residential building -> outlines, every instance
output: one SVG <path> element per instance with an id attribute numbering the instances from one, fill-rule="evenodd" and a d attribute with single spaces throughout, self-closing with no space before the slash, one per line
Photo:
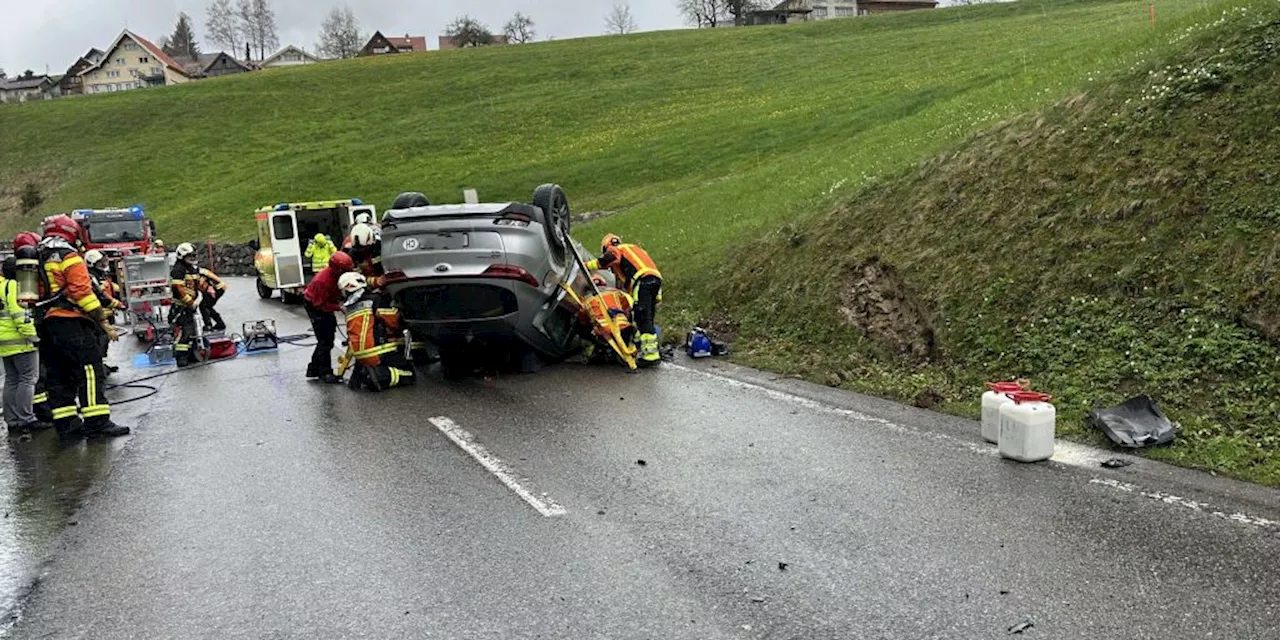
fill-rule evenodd
<path id="1" fill-rule="evenodd" d="M 192 78 L 207 78 L 240 73 L 251 71 L 251 67 L 241 62 L 225 52 L 218 52 L 214 53 L 201 54 L 194 60 L 183 65 L 185 72 Z"/>
<path id="2" fill-rule="evenodd" d="M 102 61 L 106 54 L 102 51 L 92 47 L 87 53 L 70 66 L 65 74 L 59 82 L 59 89 L 62 96 L 79 95 L 84 93 L 82 73 Z"/>
<path id="3" fill-rule="evenodd" d="M 936 8 L 938 3 L 934 0 L 785 0 L 772 8 L 749 12 L 744 23 L 748 25 L 786 24 L 814 20 L 821 20 L 883 13 Z"/>
<path id="4" fill-rule="evenodd" d="M 159 47 L 126 29 L 107 50 L 101 61 L 81 73 L 84 93 L 99 93 L 120 91 L 155 86 L 163 86 L 184 83 L 191 79 L 185 69 Z"/>
<path id="5" fill-rule="evenodd" d="M 0 79 L 0 102 L 7 103 L 18 103 L 36 100 L 50 99 L 59 96 L 57 80 L 47 75 L 36 75 L 30 77 L 8 78 Z"/>
<path id="6" fill-rule="evenodd" d="M 458 44 L 455 38 L 448 36 L 439 36 L 439 50 L 448 50 L 461 48 Z M 506 45 L 511 43 L 507 35 L 503 35 L 493 35 L 488 45 Z"/>
<path id="7" fill-rule="evenodd" d="M 270 68 L 303 65 L 319 62 L 319 58 L 293 45 L 289 45 L 262 61 L 259 65 L 262 68 Z"/>
<path id="8" fill-rule="evenodd" d="M 422 52 L 427 51 L 427 45 L 425 36 L 411 36 L 407 34 L 403 37 L 386 37 L 380 31 L 376 31 L 368 42 L 357 55 L 357 57 L 399 53 Z"/>

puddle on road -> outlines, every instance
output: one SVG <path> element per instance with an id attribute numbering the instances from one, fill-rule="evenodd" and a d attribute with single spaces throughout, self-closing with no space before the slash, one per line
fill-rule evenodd
<path id="1" fill-rule="evenodd" d="M 0 636 L 16 615 L 22 598 L 38 574 L 63 530 L 73 518 L 89 492 L 108 472 L 111 459 L 119 444 L 81 441 L 62 445 L 55 433 L 46 430 L 25 441 L 12 437 L 0 442 L 0 497 Z"/>

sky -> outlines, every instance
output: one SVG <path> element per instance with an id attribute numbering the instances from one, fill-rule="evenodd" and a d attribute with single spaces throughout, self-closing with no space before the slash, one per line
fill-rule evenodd
<path id="1" fill-rule="evenodd" d="M 90 47 L 104 49 L 110 45 L 125 27 L 155 42 L 171 32 L 179 12 L 186 12 L 194 21 L 197 34 L 202 37 L 207 0 L 0 0 L 0 65 L 11 77 L 29 69 L 39 73 L 60 74 Z M 464 13 L 482 21 L 493 31 L 500 34 L 502 25 L 518 10 L 533 18 L 538 40 L 596 35 L 604 32 L 604 17 L 616 0 L 348 0 L 365 33 L 381 30 L 385 35 L 426 35 L 430 49 L 438 48 L 437 38 L 451 21 Z M 314 51 L 319 27 L 326 14 L 343 0 L 269 0 L 274 8 L 281 45 L 292 44 Z M 684 26 L 674 0 L 629 0 L 639 30 L 673 29 Z M 214 47 L 203 46 L 206 53 Z"/>

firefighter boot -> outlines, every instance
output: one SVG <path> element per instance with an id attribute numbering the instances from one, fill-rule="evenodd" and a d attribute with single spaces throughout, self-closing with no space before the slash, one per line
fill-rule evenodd
<path id="1" fill-rule="evenodd" d="M 86 424 L 84 430 L 85 438 L 118 437 L 128 435 L 132 430 L 128 427 L 122 426 L 108 420 L 90 425 Z"/>
<path id="2" fill-rule="evenodd" d="M 655 334 L 640 334 L 640 359 L 644 362 L 652 365 L 660 362 L 661 358 L 657 338 Z"/>

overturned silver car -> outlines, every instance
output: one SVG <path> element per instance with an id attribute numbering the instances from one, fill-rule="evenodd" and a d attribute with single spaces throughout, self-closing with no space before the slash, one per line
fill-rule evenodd
<path id="1" fill-rule="evenodd" d="M 421 193 L 404 193 L 384 214 L 381 227 L 385 290 L 394 298 L 415 340 L 426 340 L 435 346 L 447 376 L 467 374 L 480 357 L 513 356 L 524 369 L 536 368 L 537 361 L 563 359 L 577 346 L 576 319 L 578 311 L 562 285 L 571 287 L 580 295 L 589 289 L 589 282 L 571 253 L 570 210 L 564 191 L 555 184 L 537 187 L 530 202 L 508 202 L 431 205 Z"/>

